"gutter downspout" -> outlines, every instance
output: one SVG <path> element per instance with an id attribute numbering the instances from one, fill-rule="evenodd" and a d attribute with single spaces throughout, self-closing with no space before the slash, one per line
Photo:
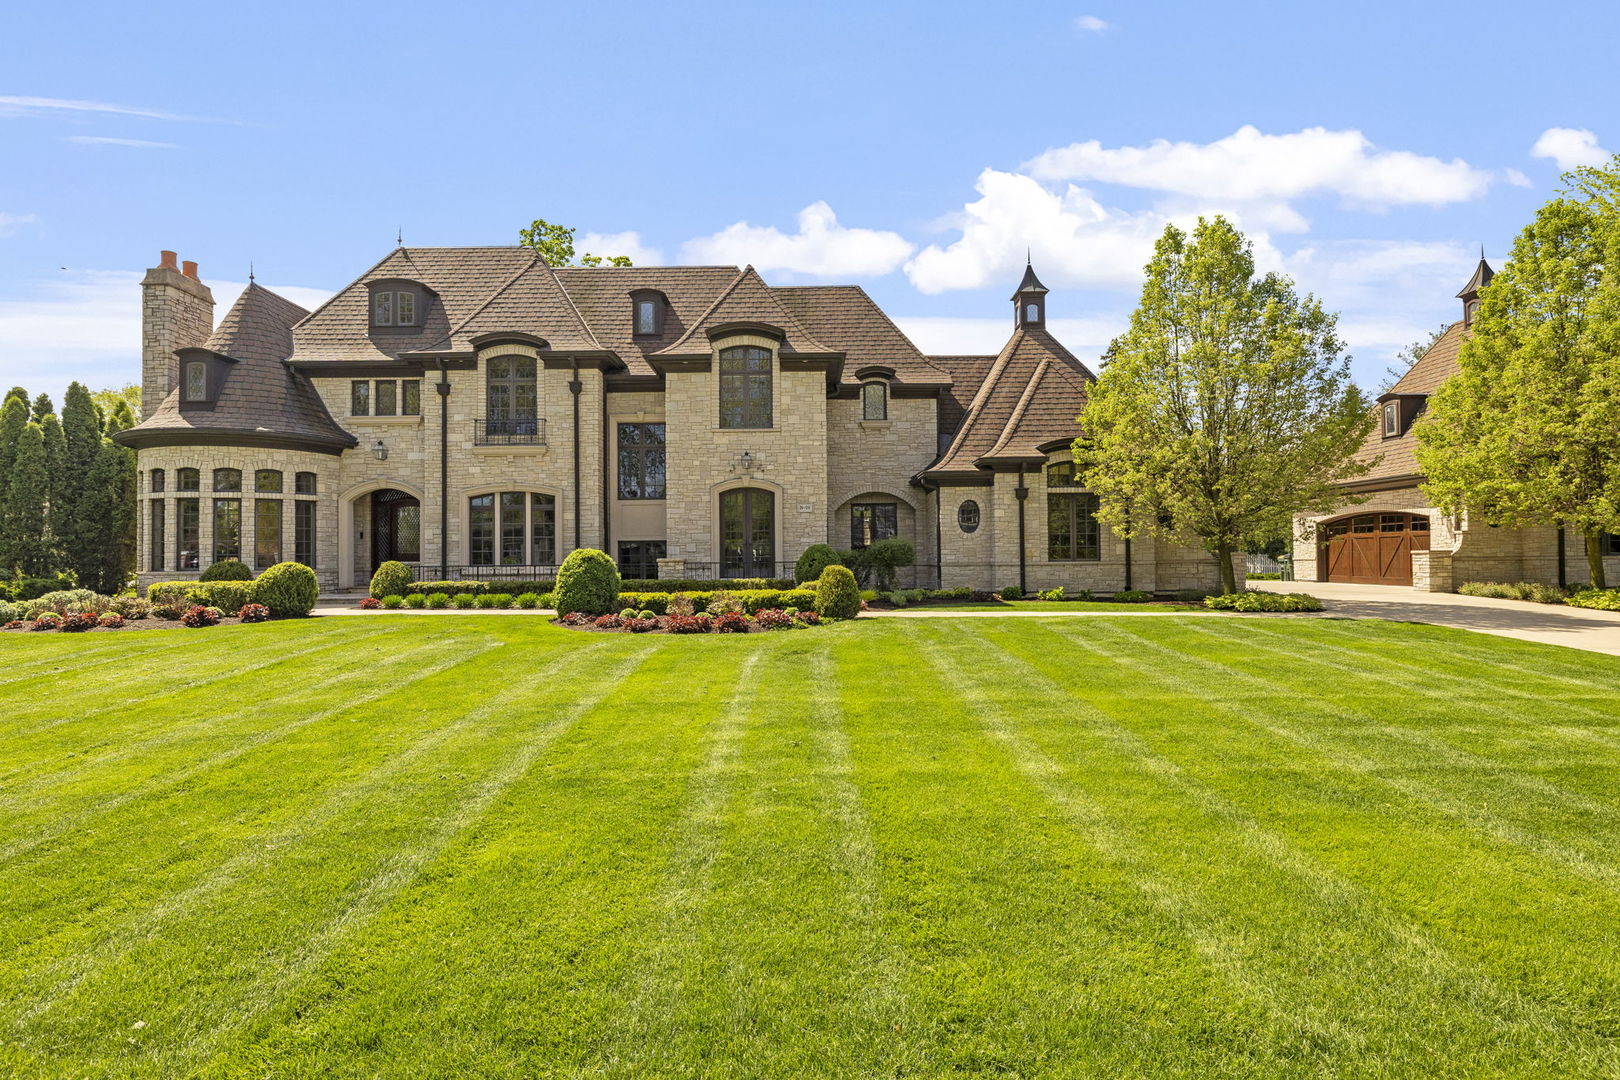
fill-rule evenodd
<path id="1" fill-rule="evenodd" d="M 1018 546 L 1019 588 L 1021 593 L 1027 592 L 1026 513 L 1025 507 L 1029 491 L 1025 484 L 1025 465 L 1019 464 L 1018 485 L 1015 491 L 1018 507 Z"/>
<path id="2" fill-rule="evenodd" d="M 935 538 L 936 571 L 935 588 L 944 588 L 943 581 L 942 517 L 942 502 L 943 488 L 936 485 L 933 489 L 936 505 Z"/>
<path id="3" fill-rule="evenodd" d="M 449 580 L 448 519 L 448 401 L 450 393 L 450 384 L 448 380 L 448 370 L 444 360 L 439 359 L 440 379 L 436 386 L 441 402 L 440 447 L 440 533 L 439 540 L 441 552 L 441 580 Z"/>
<path id="4" fill-rule="evenodd" d="M 1132 591 L 1134 587 L 1133 582 L 1133 553 L 1131 536 L 1127 534 L 1124 538 L 1124 585 L 1126 591 Z M 1126 529 L 1130 529 L 1130 518 L 1127 510 L 1126 515 Z"/>
<path id="5" fill-rule="evenodd" d="M 1560 589 L 1567 588 L 1567 563 L 1565 543 L 1565 537 L 1566 533 L 1564 525 L 1560 524 L 1557 530 L 1557 553 L 1558 585 Z"/>
<path id="6" fill-rule="evenodd" d="M 573 399 L 573 416 L 574 532 L 574 550 L 582 547 L 582 486 L 581 405 L 582 383 L 580 379 L 577 357 L 570 357 L 572 376 L 568 385 Z"/>
<path id="7" fill-rule="evenodd" d="M 602 528 L 602 549 L 612 557 L 610 503 L 609 484 L 610 480 L 609 463 L 609 411 L 605 373 L 601 373 L 599 380 L 601 391 L 601 464 L 600 473 Z"/>

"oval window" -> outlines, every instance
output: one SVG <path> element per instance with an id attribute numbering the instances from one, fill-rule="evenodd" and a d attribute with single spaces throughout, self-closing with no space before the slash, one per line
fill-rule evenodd
<path id="1" fill-rule="evenodd" d="M 967 500 L 960 504 L 957 517 L 959 526 L 964 533 L 972 533 L 978 529 L 980 522 L 980 508 L 978 502 L 971 500 Z"/>

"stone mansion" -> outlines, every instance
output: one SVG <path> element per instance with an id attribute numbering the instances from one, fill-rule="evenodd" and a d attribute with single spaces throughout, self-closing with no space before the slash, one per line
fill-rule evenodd
<path id="1" fill-rule="evenodd" d="M 221 320 L 195 266 L 167 251 L 143 279 L 143 422 L 118 437 L 137 451 L 141 480 L 139 581 L 192 577 L 217 560 L 236 557 L 259 569 L 287 559 L 310 564 L 327 590 L 362 586 L 382 560 L 413 563 L 420 578 L 545 579 L 572 548 L 603 548 L 629 577 L 791 577 L 794 560 L 813 543 L 856 549 L 888 536 L 912 540 L 918 555 L 903 584 L 1168 590 L 1219 584 L 1212 556 L 1150 540 L 1124 541 L 1097 522 L 1096 497 L 1077 484 L 1068 451 L 1093 373 L 1047 330 L 1047 291 L 1030 267 L 1014 292 L 1012 333 L 997 355 L 924 356 L 858 286 L 771 287 L 749 266 L 550 268 L 528 247 L 398 248 L 312 313 L 252 282 Z"/>

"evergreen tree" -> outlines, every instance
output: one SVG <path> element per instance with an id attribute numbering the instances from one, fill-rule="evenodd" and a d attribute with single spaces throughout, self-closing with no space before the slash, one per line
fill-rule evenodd
<path id="1" fill-rule="evenodd" d="M 1336 318 L 1276 273 L 1256 277 L 1251 246 L 1225 218 L 1201 219 L 1190 237 L 1169 225 L 1156 245 L 1140 300 L 1127 331 L 1113 344 L 1107 368 L 1091 390 L 1079 423 L 1083 436 L 1075 443 L 1075 459 L 1100 502 L 1099 516 L 1121 535 L 1155 534 L 1181 543 L 1200 542 L 1216 556 L 1224 590 L 1237 591 L 1232 553 L 1288 535 L 1295 512 L 1331 509 L 1343 500 L 1338 484 L 1366 470 L 1351 459 L 1370 427 L 1369 403 L 1350 380 L 1348 359 L 1336 334 Z"/>
<path id="2" fill-rule="evenodd" d="M 54 413 L 48 413 L 39 423 L 43 435 L 48 481 L 47 495 L 48 503 L 46 523 L 54 565 L 69 524 L 66 518 L 68 504 L 64 491 L 67 472 L 65 439 L 61 423 Z"/>
<path id="3" fill-rule="evenodd" d="M 1460 371 L 1431 398 L 1426 416 L 1418 426 L 1418 460 L 1426 476 L 1424 488 L 1438 508 L 1454 514 L 1468 513 L 1473 523 L 1513 527 L 1563 525 L 1584 536 L 1591 584 L 1605 588 L 1601 533 L 1620 528 L 1620 459 L 1613 436 L 1620 424 L 1620 345 L 1614 323 L 1620 316 L 1620 211 L 1614 191 L 1620 184 L 1620 163 L 1601 169 L 1580 169 L 1564 192 L 1540 208 L 1514 242 L 1508 262 L 1485 290 L 1459 358 Z"/>
<path id="4" fill-rule="evenodd" d="M 24 428 L 30 420 L 26 394 L 20 399 L 13 394 L 8 395 L 0 409 L 0 515 L 3 515 L 3 504 L 9 484 L 9 476 L 17 445 Z"/>
<path id="5" fill-rule="evenodd" d="M 133 409 L 128 401 L 121 398 L 115 401 L 108 413 L 106 422 L 104 426 L 104 432 L 109 438 L 117 433 L 134 427 L 138 422 Z"/>
<path id="6" fill-rule="evenodd" d="M 26 408 L 29 404 L 29 397 L 25 388 L 18 386 L 13 386 L 7 393 L 5 400 L 9 400 L 14 397 L 19 398 Z"/>
<path id="7" fill-rule="evenodd" d="M 49 572 L 49 549 L 45 534 L 48 485 L 43 434 L 39 425 L 31 422 L 26 424 L 17 442 L 0 520 L 0 567 L 19 570 L 26 576 L 42 576 Z"/>
<path id="8" fill-rule="evenodd" d="M 46 415 L 54 412 L 54 405 L 49 395 L 42 392 L 33 401 L 31 420 L 37 423 Z"/>
<path id="9" fill-rule="evenodd" d="M 78 504 L 89 481 L 89 473 L 101 449 L 102 433 L 99 413 L 87 389 L 77 381 L 70 384 L 65 396 L 62 423 L 65 442 L 64 463 L 59 485 L 60 512 L 52 514 L 60 529 L 59 542 L 65 562 L 72 568 L 92 563 L 96 557 L 90 541 L 77 535 L 78 525 L 85 519 L 78 513 Z"/>
<path id="10" fill-rule="evenodd" d="M 132 537 L 135 519 L 135 464 L 133 452 L 107 439 L 102 439 L 86 476 L 81 494 L 73 509 L 72 533 L 75 543 L 70 564 L 81 586 L 105 593 L 115 593 L 123 588 L 133 567 L 131 558 L 134 549 Z"/>

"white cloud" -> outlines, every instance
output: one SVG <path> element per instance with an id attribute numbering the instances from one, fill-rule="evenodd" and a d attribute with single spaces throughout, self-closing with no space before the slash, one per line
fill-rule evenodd
<path id="1" fill-rule="evenodd" d="M 1417 204 L 1440 205 L 1477 198 L 1489 186 L 1490 174 L 1456 158 L 1449 162 L 1409 152 L 1377 149 L 1359 130 L 1333 131 L 1318 127 L 1281 135 L 1268 135 L 1247 124 L 1231 135 L 1207 144 L 1156 140 L 1147 146 L 1104 148 L 1096 139 L 1046 151 L 1022 166 L 1037 179 L 1048 181 L 1089 180 L 1201 198 L 1244 201 L 1283 200 L 1327 193 L 1370 206 Z"/>
<path id="2" fill-rule="evenodd" d="M 775 270 L 817 277 L 874 277 L 894 271 L 912 252 L 915 246 L 895 232 L 846 227 L 838 223 L 833 209 L 822 200 L 803 209 L 798 216 L 798 233 L 787 235 L 773 226 L 755 226 L 740 221 L 710 236 L 688 240 L 681 249 L 684 263 L 742 264 L 750 263 L 763 273 Z"/>
<path id="3" fill-rule="evenodd" d="M 1100 33 L 1108 29 L 1110 24 L 1096 15 L 1081 15 L 1074 20 L 1074 27 L 1082 32 L 1093 33 Z"/>
<path id="4" fill-rule="evenodd" d="M 637 231 L 625 231 L 616 233 L 586 233 L 576 240 L 575 247 L 579 255 L 592 254 L 605 257 L 621 255 L 628 256 L 636 266 L 654 266 L 662 264 L 662 253 L 657 249 L 644 245 Z"/>
<path id="5" fill-rule="evenodd" d="M 1589 130 L 1553 127 L 1543 132 L 1530 150 L 1531 157 L 1552 159 L 1560 170 L 1567 171 L 1583 166 L 1597 166 L 1606 163 L 1610 157 L 1610 153 L 1599 145 L 1595 133 Z"/>
<path id="6" fill-rule="evenodd" d="M 35 214 L 16 214 L 4 212 L 0 212 L 0 237 L 10 235 L 18 225 L 34 223 L 37 219 Z"/>
<path id="7" fill-rule="evenodd" d="M 1529 178 L 1520 170 L 1513 168 L 1508 168 L 1504 170 L 1504 176 L 1508 183 L 1514 186 L 1526 188 L 1533 186 Z"/>
<path id="8" fill-rule="evenodd" d="M 177 148 L 177 144 L 165 142 L 104 136 L 87 136 L 72 135 L 61 137 L 63 141 L 83 145 L 111 145 L 136 148 Z"/>
<path id="9" fill-rule="evenodd" d="M 994 355 L 1004 346 L 1013 330 L 1010 306 L 1005 318 L 986 318 L 919 316 L 894 316 L 894 323 L 927 355 Z M 1082 318 L 1053 318 L 1048 321 L 1048 328 L 1079 358 L 1095 371 L 1097 362 L 1109 342 L 1127 327 L 1129 311 L 1119 311 Z"/>
<path id="10" fill-rule="evenodd" d="M 56 112 L 98 113 L 167 120 L 181 120 L 189 118 L 170 113 L 137 107 L 89 101 L 31 96 L 0 96 L 0 114 L 13 116 L 50 114 Z"/>

